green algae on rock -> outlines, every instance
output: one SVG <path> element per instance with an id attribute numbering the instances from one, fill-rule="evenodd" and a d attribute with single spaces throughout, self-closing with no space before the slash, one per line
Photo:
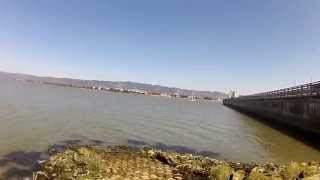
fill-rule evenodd
<path id="1" fill-rule="evenodd" d="M 135 179 L 139 180 L 148 179 L 182 179 L 179 174 L 173 172 L 173 168 L 154 159 L 150 158 L 142 152 L 125 147 L 112 147 L 108 148 L 88 147 L 72 147 L 61 153 L 58 153 L 54 155 L 46 162 L 42 165 L 42 171 L 37 172 L 34 176 L 36 180 L 57 179 L 77 179 L 81 180 L 100 179 Z"/>
<path id="2" fill-rule="evenodd" d="M 143 179 L 167 179 L 173 180 L 177 179 L 198 180 L 289 180 L 302 179 L 315 180 L 320 179 L 320 162 L 299 163 L 295 162 L 280 166 L 272 163 L 258 164 L 247 164 L 222 161 L 200 156 L 194 156 L 190 154 L 182 154 L 171 152 L 166 152 L 149 148 L 145 148 L 141 150 L 134 149 L 123 147 L 110 147 L 106 148 L 96 147 L 72 147 L 62 152 L 51 156 L 48 161 L 42 164 L 42 170 L 34 174 L 34 180 L 63 179 L 80 179 L 78 180 L 103 179 Z"/>

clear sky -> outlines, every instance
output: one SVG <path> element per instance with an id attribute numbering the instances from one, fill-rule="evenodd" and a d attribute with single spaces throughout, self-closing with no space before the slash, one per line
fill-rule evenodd
<path id="1" fill-rule="evenodd" d="M 4 71 L 26 73 L 40 75 L 89 79 L 131 81 L 165 85 L 191 89 L 228 91 L 232 89 L 236 89 L 245 94 L 285 87 L 300 83 L 310 82 L 311 78 L 315 80 L 320 80 L 320 0 L 156 0 L 16 0 L 0 0 L 0 70 Z"/>

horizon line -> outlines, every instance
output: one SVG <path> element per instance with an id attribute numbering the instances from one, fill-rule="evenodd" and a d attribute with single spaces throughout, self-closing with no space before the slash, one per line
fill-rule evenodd
<path id="1" fill-rule="evenodd" d="M 93 79 L 79 78 L 53 75 L 40 75 L 29 73 L 22 73 L 18 72 L 6 71 L 0 69 L 0 72 L 4 73 L 13 74 L 24 75 L 33 76 L 41 78 L 46 78 L 65 79 L 76 80 L 87 81 L 91 81 L 110 82 L 116 82 L 129 83 L 133 83 L 149 85 L 156 86 L 160 86 L 168 88 L 173 88 L 183 90 L 191 91 L 208 92 L 214 93 L 215 92 L 221 93 L 228 94 L 228 92 L 213 90 L 205 90 L 195 89 L 183 88 L 172 86 L 165 85 L 161 84 L 157 84 L 141 82 L 131 81 L 112 80 L 99 80 Z"/>

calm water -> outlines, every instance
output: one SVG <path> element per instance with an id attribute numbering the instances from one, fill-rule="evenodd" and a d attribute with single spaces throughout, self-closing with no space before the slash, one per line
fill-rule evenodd
<path id="1" fill-rule="evenodd" d="M 0 138 L 0 156 L 4 156 L 9 153 L 19 151 L 43 151 L 51 145 L 67 140 L 84 139 L 90 139 L 99 140 L 111 145 L 118 144 L 142 145 L 147 144 L 170 149 L 204 152 L 219 159 L 224 159 L 248 162 L 255 161 L 268 161 L 285 162 L 293 160 L 303 161 L 310 160 L 320 160 L 320 152 L 253 119 L 221 105 L 217 102 L 193 102 L 156 97 L 123 94 L 119 94 L 53 86 L 32 84 L 10 80 L 0 79 Z"/>

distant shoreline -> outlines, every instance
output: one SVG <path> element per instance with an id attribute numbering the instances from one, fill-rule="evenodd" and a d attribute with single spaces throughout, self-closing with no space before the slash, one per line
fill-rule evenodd
<path id="1" fill-rule="evenodd" d="M 17 81 L 21 81 L 29 83 L 37 84 L 54 85 L 54 86 L 67 87 L 83 89 L 86 89 L 98 91 L 103 91 L 120 93 L 131 94 L 136 94 L 150 96 L 155 96 L 167 98 L 177 99 L 181 99 L 191 101 L 195 99 L 195 101 L 199 100 L 212 101 L 217 101 L 222 102 L 222 98 L 200 97 L 202 96 L 189 96 L 175 93 L 175 94 L 162 93 L 158 92 L 151 92 L 133 89 L 115 88 L 110 87 L 90 86 L 80 86 L 73 84 L 51 82 L 43 81 L 45 82 L 25 79 L 20 79 L 16 78 L 15 80 Z"/>
<path id="2" fill-rule="evenodd" d="M 38 76 L 26 74 L 12 73 L 0 71 L 0 77 L 4 77 L 19 80 L 37 83 L 42 83 L 63 86 L 100 90 L 110 91 L 117 92 L 131 93 L 149 95 L 168 97 L 173 98 L 190 99 L 194 100 L 196 99 L 215 100 L 227 98 L 228 96 L 227 94 L 222 92 L 216 91 L 208 91 L 198 90 L 184 89 L 173 87 L 169 87 L 160 85 L 141 83 L 137 82 L 125 81 L 112 81 L 90 80 L 86 80 L 67 78 L 48 77 L 42 76 Z"/>

